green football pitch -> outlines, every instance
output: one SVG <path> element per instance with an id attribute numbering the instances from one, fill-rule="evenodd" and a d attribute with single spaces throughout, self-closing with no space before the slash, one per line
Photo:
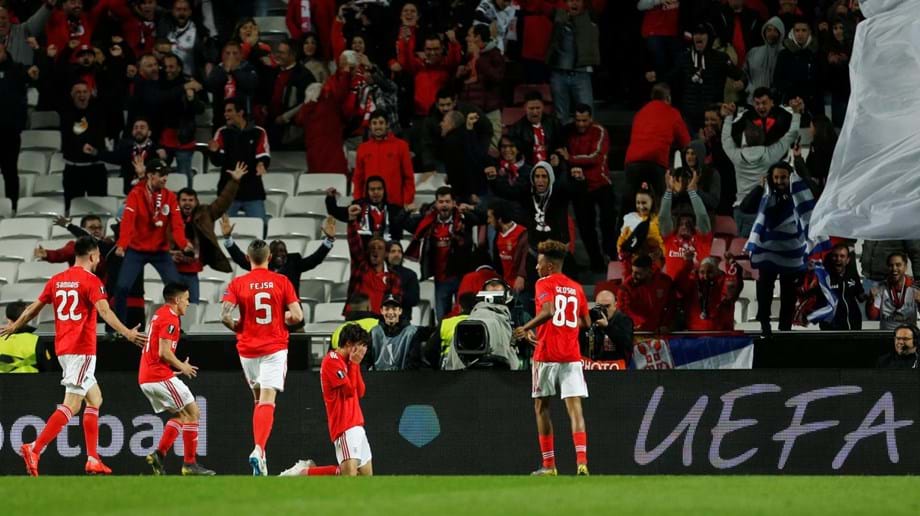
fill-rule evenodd
<path id="1" fill-rule="evenodd" d="M 747 476 L 743 477 L 661 476 L 630 477 L 612 476 L 538 478 L 477 476 L 463 477 L 285 478 L 214 477 L 210 478 L 152 477 L 120 477 L 100 478 L 47 476 L 35 479 L 23 477 L 0 477 L 0 515 L 40 515 L 63 514 L 70 516 L 139 515 L 255 515 L 286 516 L 296 514 L 325 515 L 471 515 L 608 515 L 782 515 L 837 516 L 855 514 L 894 516 L 920 514 L 920 481 L 915 477 L 789 477 Z"/>

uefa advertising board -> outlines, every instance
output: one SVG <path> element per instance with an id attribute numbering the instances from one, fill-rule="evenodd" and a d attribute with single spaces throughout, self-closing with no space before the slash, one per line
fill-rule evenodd
<path id="1" fill-rule="evenodd" d="M 594 474 L 920 474 L 920 375 L 917 371 L 793 370 L 703 371 L 586 371 L 590 396 L 584 403 L 588 437 L 588 459 Z M 501 371 L 366 373 L 367 394 L 362 403 L 376 474 L 526 474 L 540 464 L 530 390 L 530 374 Z M 199 378 L 188 382 L 201 408 L 199 446 L 200 462 L 222 474 L 248 474 L 251 437 L 252 400 L 240 373 L 202 371 Z M 156 446 L 165 419 L 153 414 L 132 373 L 99 373 L 98 378 L 104 394 L 100 420 L 100 455 L 117 474 L 145 474 L 144 456 Z M 324 465 L 334 461 L 317 374 L 294 370 L 288 375 L 285 392 L 279 395 L 273 433 L 267 446 L 270 473 L 276 474 L 301 458 L 311 458 Z M 64 393 L 55 374 L 0 375 L 0 474 L 25 474 L 18 446 L 33 439 Z M 85 458 L 82 431 L 77 417 L 46 450 L 41 459 L 41 474 L 81 474 Z M 574 451 L 562 402 L 552 403 L 557 459 L 561 474 L 574 474 Z M 176 473 L 181 459 L 181 438 L 166 466 Z"/>

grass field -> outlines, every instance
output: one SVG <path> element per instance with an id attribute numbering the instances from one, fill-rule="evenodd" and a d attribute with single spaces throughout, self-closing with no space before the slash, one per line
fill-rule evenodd
<path id="1" fill-rule="evenodd" d="M 920 480 L 914 477 L 689 477 L 635 477 L 595 476 L 591 478 L 468 477 L 284 478 L 215 477 L 211 478 L 149 477 L 122 477 L 101 478 L 50 477 L 0 477 L 0 515 L 56 514 L 101 516 L 106 515 L 257 515 L 286 516 L 294 514 L 408 515 L 435 514 L 439 516 L 462 515 L 513 514 L 566 516 L 583 514 L 654 515 L 782 515 L 837 516 L 855 514 L 895 516 L 920 514 Z"/>

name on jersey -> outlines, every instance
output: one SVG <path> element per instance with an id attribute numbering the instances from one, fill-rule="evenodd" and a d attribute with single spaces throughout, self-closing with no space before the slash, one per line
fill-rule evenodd
<path id="1" fill-rule="evenodd" d="M 557 294 L 576 295 L 576 291 L 575 288 L 571 287 L 563 286 L 556 286 L 555 291 Z"/>
<path id="2" fill-rule="evenodd" d="M 55 287 L 56 289 L 79 288 L 79 282 L 75 282 L 72 281 L 68 282 L 57 282 L 55 283 Z"/>
<path id="3" fill-rule="evenodd" d="M 273 282 L 269 281 L 270 282 L 264 282 L 250 283 L 248 287 L 252 290 L 273 289 L 274 287 Z"/>

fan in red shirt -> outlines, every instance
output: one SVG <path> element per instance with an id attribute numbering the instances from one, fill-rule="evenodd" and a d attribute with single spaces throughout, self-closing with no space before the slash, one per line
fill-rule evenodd
<path id="1" fill-rule="evenodd" d="M 273 425 L 276 393 L 283 391 L 287 367 L 287 354 L 289 334 L 287 327 L 296 325 L 303 320 L 303 312 L 293 286 L 287 277 L 268 270 L 271 257 L 268 244 L 262 240 L 254 240 L 246 250 L 252 271 L 231 281 L 223 298 L 221 316 L 222 323 L 237 334 L 237 348 L 245 378 L 253 393 L 256 402 L 253 414 L 253 433 L 255 446 L 248 459 L 255 477 L 268 475 L 265 451 L 265 447 Z M 239 309 L 240 316 L 238 320 L 233 319 L 232 313 L 235 308 Z"/>
<path id="2" fill-rule="evenodd" d="M 152 467 L 154 475 L 163 475 L 166 455 L 181 431 L 184 445 L 184 460 L 181 470 L 183 476 L 196 475 L 211 476 L 216 473 L 197 463 L 198 424 L 200 412 L 194 397 L 188 387 L 176 376 L 174 369 L 191 379 L 196 377 L 198 368 L 189 364 L 188 359 L 183 363 L 176 357 L 175 352 L 180 336 L 181 327 L 180 316 L 184 316 L 190 303 L 189 288 L 183 284 L 172 283 L 166 285 L 163 290 L 164 305 L 158 309 L 149 323 L 147 331 L 148 338 L 141 356 L 138 379 L 141 390 L 157 414 L 165 411 L 176 415 L 167 422 L 156 450 L 146 457 L 146 461 Z"/>
<path id="3" fill-rule="evenodd" d="M 36 301 L 29 305 L 17 320 L 0 330 L 0 339 L 13 334 L 38 315 L 45 305 L 53 304 L 55 319 L 55 352 L 63 370 L 64 400 L 48 420 L 35 442 L 23 444 L 20 450 L 29 475 L 38 477 L 38 463 L 42 451 L 80 410 L 85 399 L 86 405 L 83 418 L 83 425 L 88 458 L 85 468 L 87 474 L 110 474 L 111 470 L 101 462 L 97 453 L 99 408 L 102 401 L 101 391 L 94 376 L 96 361 L 96 328 L 97 314 L 114 329 L 138 346 L 145 345 L 145 336 L 135 328 L 129 329 L 117 318 L 107 302 L 105 288 L 99 279 L 93 272 L 100 260 L 99 246 L 91 236 L 77 238 L 75 245 L 75 266 L 51 277 Z"/>
<path id="4" fill-rule="evenodd" d="M 667 189 L 661 203 L 659 225 L 665 249 L 665 273 L 675 281 L 688 267 L 691 271 L 700 260 L 709 256 L 714 238 L 708 213 L 701 197 L 697 192 L 700 175 L 693 170 L 690 177 L 674 177 L 667 171 L 665 178 Z M 692 215 L 682 212 L 671 218 L 672 200 L 685 189 L 693 211 Z M 676 220 L 678 225 L 675 230 L 672 218 Z"/>
<path id="5" fill-rule="evenodd" d="M 734 330 L 734 305 L 740 295 L 743 282 L 742 269 L 731 260 L 729 266 L 730 274 L 725 274 L 719 268 L 719 260 L 715 257 L 707 257 L 703 259 L 698 269 L 694 272 L 690 256 L 690 264 L 675 281 L 675 288 L 681 295 L 686 315 L 686 329 L 690 331 L 703 331 L 710 332 Z"/>
<path id="6" fill-rule="evenodd" d="M 645 254 L 634 259 L 632 263 L 632 273 L 628 280 L 623 283 L 618 296 L 618 309 L 628 316 L 634 323 L 636 331 L 646 331 L 667 333 L 667 326 L 670 322 L 673 302 L 672 281 L 670 277 L 659 271 L 653 269 L 651 258 Z"/>
<path id="7" fill-rule="evenodd" d="M 557 384 L 571 421 L 577 462 L 577 476 L 587 476 L 586 431 L 581 402 L 581 398 L 589 396 L 584 378 L 579 342 L 579 327 L 588 328 L 592 324 L 588 315 L 588 303 L 581 285 L 561 273 L 568 248 L 564 243 L 546 239 L 538 245 L 537 273 L 540 277 L 535 284 L 535 317 L 514 331 L 515 340 L 527 339 L 536 343 L 532 369 L 532 394 L 535 404 L 539 442 L 542 454 L 542 466 L 532 474 L 538 476 L 557 476 L 554 452 L 553 431 L 549 407 L 550 397 L 557 393 Z M 538 329 L 536 338 L 533 333 L 534 328 Z"/>
<path id="8" fill-rule="evenodd" d="M 526 264 L 529 246 L 528 241 L 528 234 L 525 227 L 514 222 L 511 216 L 511 209 L 508 204 L 500 202 L 489 208 L 489 224 L 495 228 L 497 233 L 495 239 L 495 254 L 498 258 L 501 268 L 502 279 L 518 293 L 524 290 L 526 278 Z"/>
<path id="9" fill-rule="evenodd" d="M 367 331 L 357 324 L 347 324 L 342 327 L 339 337 L 339 347 L 326 353 L 321 365 L 321 385 L 327 416 L 330 437 L 334 445 L 338 466 L 317 466 L 311 459 L 300 460 L 292 467 L 282 472 L 280 476 L 329 476 L 333 475 L 352 476 L 372 476 L 372 454 L 364 427 L 364 420 L 359 401 L 366 393 L 360 365 L 368 349 L 370 337 Z"/>

